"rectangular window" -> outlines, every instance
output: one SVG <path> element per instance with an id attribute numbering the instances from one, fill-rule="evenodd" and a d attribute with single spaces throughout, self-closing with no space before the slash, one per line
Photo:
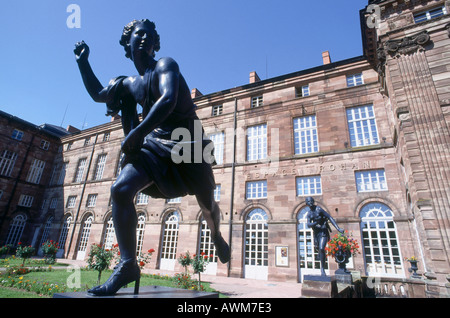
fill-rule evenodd
<path id="1" fill-rule="evenodd" d="M 362 73 L 358 73 L 360 74 L 356 74 L 348 76 L 347 77 L 347 87 L 351 87 L 360 85 L 364 84 L 363 77 Z"/>
<path id="2" fill-rule="evenodd" d="M 263 106 L 263 96 L 259 96 L 255 97 L 252 97 L 251 102 L 251 108 L 255 108 L 258 107 Z"/>
<path id="3" fill-rule="evenodd" d="M 170 203 L 181 203 L 181 197 L 177 197 L 179 198 L 166 199 L 168 200 L 165 202 Z"/>
<path id="4" fill-rule="evenodd" d="M 97 194 L 89 194 L 87 200 L 87 205 L 85 206 L 90 207 L 94 207 L 96 206 Z"/>
<path id="5" fill-rule="evenodd" d="M 247 182 L 246 185 L 246 199 L 258 199 L 267 198 L 267 182 L 268 181 L 264 180 L 263 181 L 259 181 Z"/>
<path id="6" fill-rule="evenodd" d="M 221 190 L 221 186 L 220 184 L 216 184 L 216 187 L 214 191 L 214 198 L 216 202 L 219 202 L 220 200 Z"/>
<path id="7" fill-rule="evenodd" d="M 418 23 L 436 18 L 443 15 L 447 14 L 447 11 L 445 6 L 444 6 L 433 9 L 423 12 L 422 12 L 415 14 L 414 15 L 414 22 L 417 23 Z"/>
<path id="8" fill-rule="evenodd" d="M 64 181 L 68 164 L 68 162 L 64 162 L 61 168 L 61 169 L 58 180 L 57 179 L 57 184 L 59 185 L 63 185 L 64 183 Z"/>
<path id="9" fill-rule="evenodd" d="M 77 168 L 74 179 L 74 182 L 81 182 L 83 177 L 84 171 L 86 164 L 87 159 L 85 158 L 83 158 L 79 160 Z"/>
<path id="10" fill-rule="evenodd" d="M 305 86 L 297 87 L 296 90 L 296 97 L 300 98 L 301 97 L 305 97 L 310 96 L 310 92 L 309 85 L 303 85 Z"/>
<path id="11" fill-rule="evenodd" d="M 267 155 L 267 125 L 263 124 L 257 126 L 249 127 L 247 131 L 247 161 L 266 159 Z"/>
<path id="12" fill-rule="evenodd" d="M 212 116 L 218 116 L 222 114 L 223 112 L 223 105 L 214 105 L 216 106 L 212 106 Z"/>
<path id="13" fill-rule="evenodd" d="M 4 150 L 0 157 L 0 175 L 2 175 L 8 177 L 10 176 L 14 166 L 17 156 L 17 154 L 13 152 L 6 150 Z"/>
<path id="14" fill-rule="evenodd" d="M 316 118 L 315 114 L 310 116 L 297 118 L 294 119 L 294 141 L 295 155 L 304 154 L 318 152 L 318 144 L 317 127 Z"/>
<path id="15" fill-rule="evenodd" d="M 109 141 L 110 139 L 110 132 L 105 132 L 103 136 L 103 141 Z"/>
<path id="16" fill-rule="evenodd" d="M 139 192 L 136 198 L 136 205 L 147 205 L 148 203 L 149 197 L 148 195 L 141 192 Z"/>
<path id="17" fill-rule="evenodd" d="M 382 168 L 378 170 L 362 171 L 355 172 L 355 176 L 357 188 L 357 192 L 364 192 L 383 191 L 387 191 L 387 185 L 385 176 L 385 172 Z"/>
<path id="18" fill-rule="evenodd" d="M 22 131 L 15 129 L 14 129 L 12 134 L 11 136 L 12 138 L 20 141 L 21 140 L 22 140 L 24 134 L 23 131 Z"/>
<path id="19" fill-rule="evenodd" d="M 321 180 L 321 176 L 312 176 L 308 177 L 297 177 L 296 180 L 297 192 L 297 196 L 301 196 L 320 195 L 322 194 Z"/>
<path id="20" fill-rule="evenodd" d="M 349 130 L 350 139 L 351 143 L 351 147 L 355 147 L 371 145 L 378 144 L 379 142 L 374 112 L 373 105 L 367 105 L 365 106 L 355 107 L 347 109 L 347 118 Z"/>
<path id="21" fill-rule="evenodd" d="M 220 133 L 216 133 L 209 135 L 209 139 L 213 141 L 214 145 L 214 155 L 216 163 L 219 165 L 223 164 L 224 148 L 224 132 L 218 132 Z"/>
<path id="22" fill-rule="evenodd" d="M 94 176 L 94 180 L 101 180 L 102 178 L 106 162 L 107 155 L 106 154 L 102 154 L 98 156 L 97 161 L 96 170 Z"/>
<path id="23" fill-rule="evenodd" d="M 38 184 L 39 184 L 45 165 L 45 162 L 37 159 L 35 159 L 31 167 L 27 176 L 26 181 L 31 183 Z"/>
<path id="24" fill-rule="evenodd" d="M 91 138 L 89 137 L 87 138 L 86 138 L 84 142 L 84 146 L 88 146 L 91 142 Z"/>
<path id="25" fill-rule="evenodd" d="M 50 143 L 48 141 L 44 140 L 42 140 L 40 146 L 40 148 L 44 150 L 48 150 L 49 149 Z"/>
<path id="26" fill-rule="evenodd" d="M 20 206 L 27 207 L 31 207 L 34 199 L 34 197 L 29 195 L 23 195 L 23 193 L 20 197 L 18 205 Z"/>
<path id="27" fill-rule="evenodd" d="M 52 198 L 50 204 L 49 208 L 52 209 L 56 209 L 58 200 L 57 198 Z"/>
<path id="28" fill-rule="evenodd" d="M 69 208 L 74 208 L 76 204 L 76 197 L 78 196 L 69 196 L 67 200 L 66 207 Z"/>

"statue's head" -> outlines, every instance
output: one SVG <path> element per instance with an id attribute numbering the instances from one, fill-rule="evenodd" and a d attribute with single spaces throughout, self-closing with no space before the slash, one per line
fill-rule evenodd
<path id="1" fill-rule="evenodd" d="M 306 204 L 309 206 L 310 206 L 314 205 L 314 201 L 315 202 L 313 198 L 311 197 L 307 197 L 305 200 Z"/>
<path id="2" fill-rule="evenodd" d="M 155 24 L 147 19 L 143 19 L 141 20 L 134 20 L 125 26 L 123 30 L 123 33 L 119 42 L 124 48 L 126 57 L 132 59 L 132 46 L 133 41 L 132 36 L 139 36 L 138 32 L 143 32 L 142 36 L 147 38 L 147 40 L 152 47 L 151 55 L 154 57 L 156 52 L 160 51 L 160 37 L 156 30 Z"/>

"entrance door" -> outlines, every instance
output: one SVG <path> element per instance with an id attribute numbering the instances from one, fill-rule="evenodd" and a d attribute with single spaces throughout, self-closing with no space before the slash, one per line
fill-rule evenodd
<path id="1" fill-rule="evenodd" d="M 298 213 L 297 220 L 298 220 L 297 225 L 298 253 L 299 261 L 298 259 L 299 267 L 299 282 L 303 282 L 303 275 L 320 275 L 320 260 L 317 252 L 315 251 L 314 244 L 313 232 L 307 225 L 307 214 L 310 209 L 306 207 Z M 325 263 L 325 270 L 328 275 L 328 259 Z"/>
<path id="2" fill-rule="evenodd" d="M 179 214 L 176 210 L 167 215 L 164 225 L 164 229 L 163 240 L 161 245 L 162 247 L 160 263 L 160 269 L 173 270 L 175 266 L 176 262 L 177 244 L 178 240 L 179 222 Z"/>
<path id="3" fill-rule="evenodd" d="M 90 231 L 93 220 L 93 216 L 91 215 L 85 219 L 81 233 L 81 235 L 78 248 L 77 256 L 77 260 L 83 260 L 85 259 L 87 247 L 90 235 Z"/>
<path id="4" fill-rule="evenodd" d="M 267 215 L 265 211 L 259 208 L 253 210 L 247 215 L 245 227 L 245 261 L 244 272 L 245 278 L 248 278 L 262 280 L 267 280 L 268 276 L 268 232 Z"/>

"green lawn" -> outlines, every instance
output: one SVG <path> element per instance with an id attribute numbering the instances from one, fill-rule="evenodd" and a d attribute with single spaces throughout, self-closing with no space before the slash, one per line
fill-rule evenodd
<path id="1" fill-rule="evenodd" d="M 25 263 L 25 267 L 33 270 L 27 273 L 15 275 L 7 275 L 4 271 L 0 277 L 0 298 L 30 298 L 51 297 L 54 293 L 78 291 L 86 291 L 90 288 L 97 285 L 98 273 L 97 271 L 83 269 L 75 271 L 72 267 L 63 268 L 56 268 L 63 264 L 54 264 L 49 269 L 48 265 L 40 264 L 36 265 L 36 260 L 29 260 Z M 164 286 L 178 288 L 176 281 L 173 277 L 166 276 L 142 274 L 140 286 Z M 0 267 L 7 268 L 15 267 L 20 267 L 21 261 L 12 259 L 6 262 L 0 262 Z M 100 284 L 105 282 L 113 271 L 109 270 L 102 273 Z M 217 292 L 210 288 L 208 283 L 202 283 L 205 291 L 212 292 Z M 128 287 L 133 287 L 135 283 L 131 283 Z M 191 278 L 197 278 L 194 274 Z M 218 296 L 223 297 L 223 295 Z"/>

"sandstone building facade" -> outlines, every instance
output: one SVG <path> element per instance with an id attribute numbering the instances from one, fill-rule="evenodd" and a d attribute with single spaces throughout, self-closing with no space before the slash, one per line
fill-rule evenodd
<path id="1" fill-rule="evenodd" d="M 450 110 L 450 2 L 418 0 L 369 1 L 367 8 L 360 10 L 364 55 L 333 63 L 328 52 L 323 53 L 323 65 L 261 81 L 255 72 L 250 73 L 248 84 L 206 95 L 193 88 L 192 95 L 206 133 L 214 142 L 217 165 L 213 167 L 217 185 L 216 197 L 221 209 L 221 231 L 232 247 L 231 263 L 223 265 L 214 258 L 207 268 L 208 274 L 257 279 L 301 282 L 305 274 L 320 273 L 320 265 L 313 247 L 311 231 L 306 227 L 305 198 L 309 195 L 360 242 L 361 254 L 353 258 L 348 267 L 364 275 L 400 278 L 409 278 L 409 263 L 403 258 L 415 256 L 419 259 L 419 272 L 436 283 L 435 295 L 446 293 L 445 283 L 450 272 L 449 247 L 450 223 L 450 137 L 449 132 Z M 42 182 L 45 202 L 57 202 L 51 207 L 44 206 L 28 220 L 41 230 L 35 238 L 28 236 L 28 240 L 36 243 L 44 233 L 61 244 L 61 257 L 85 259 L 91 243 L 101 243 L 109 246 L 115 242 L 109 191 L 119 172 L 120 147 L 123 136 L 120 122 L 117 118 L 109 123 L 60 137 L 61 152 L 54 153 L 53 169 Z M 183 252 L 214 254 L 207 228 L 202 219 L 200 209 L 194 197 L 175 198 L 169 201 L 152 199 L 140 194 L 135 197 L 139 223 L 137 230 L 138 254 L 152 248 L 157 251 L 149 266 L 161 270 L 181 270 L 176 258 Z M 23 209 L 10 209 L 4 214 L 10 232 L 16 217 L 23 214 Z M 326 271 L 331 274 L 336 267 L 335 261 L 329 258 Z M 5 243 L 8 230 L 3 225 L 0 240 Z"/>

